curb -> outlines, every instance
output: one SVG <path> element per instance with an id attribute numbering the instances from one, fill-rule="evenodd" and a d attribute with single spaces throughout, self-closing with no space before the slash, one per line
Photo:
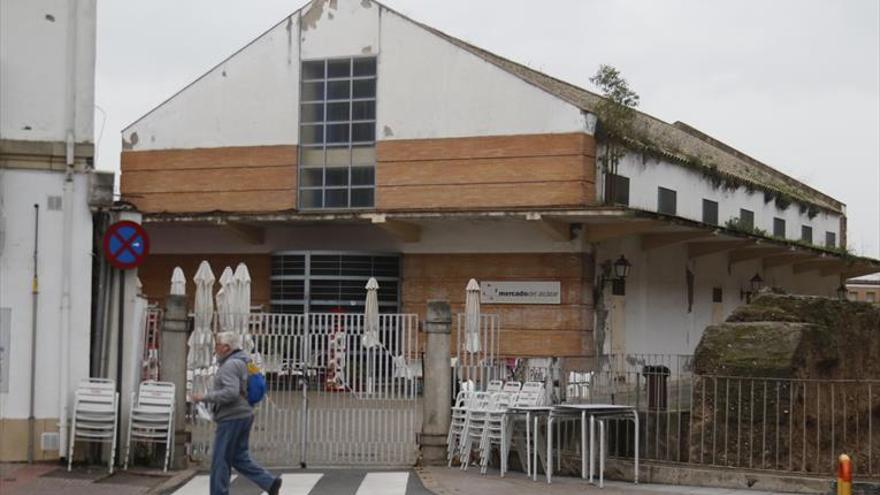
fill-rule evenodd
<path id="1" fill-rule="evenodd" d="M 432 493 L 436 495 L 451 495 L 447 491 L 440 486 L 433 478 L 430 473 L 421 466 L 417 466 L 413 468 L 425 488 Z"/>
<path id="2" fill-rule="evenodd" d="M 189 481 L 198 473 L 198 469 L 186 469 L 171 477 L 171 478 L 146 492 L 146 495 L 165 495 L 172 492 Z"/>

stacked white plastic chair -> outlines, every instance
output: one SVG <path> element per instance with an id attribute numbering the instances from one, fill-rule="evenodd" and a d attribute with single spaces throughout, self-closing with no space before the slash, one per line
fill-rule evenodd
<path id="1" fill-rule="evenodd" d="M 460 457 L 461 467 L 464 471 L 467 469 L 474 446 L 481 446 L 482 442 L 484 429 L 492 399 L 492 394 L 488 392 L 475 392 L 466 407 L 467 415 L 465 426 L 461 436 L 460 449 Z"/>
<path id="2" fill-rule="evenodd" d="M 493 393 L 487 413 L 480 445 L 481 459 L 481 474 L 486 474 L 487 469 L 493 447 L 498 446 L 501 460 L 500 472 L 502 476 L 507 470 L 505 450 L 509 448 L 506 439 L 509 435 L 507 428 L 507 411 L 516 401 L 520 387 L 520 382 L 507 382 L 501 391 Z"/>
<path id="3" fill-rule="evenodd" d="M 498 392 L 502 390 L 505 384 L 502 380 L 491 380 L 487 386 L 486 391 L 491 393 L 494 392 Z"/>
<path id="4" fill-rule="evenodd" d="M 507 417 L 507 420 L 504 443 L 501 454 L 502 472 L 502 477 L 507 468 L 510 447 L 512 443 L 516 442 L 518 454 L 521 460 L 530 473 L 530 467 L 531 459 L 528 453 L 530 448 L 526 445 L 525 424 L 525 418 L 521 416 Z M 546 396 L 543 382 L 525 382 L 521 387 L 511 407 L 531 407 L 544 405 Z"/>
<path id="5" fill-rule="evenodd" d="M 457 393 L 455 404 L 452 406 L 450 426 L 447 438 L 447 460 L 450 467 L 455 456 L 459 451 L 467 419 L 467 411 L 473 392 L 466 390 L 462 390 Z"/>
<path id="6" fill-rule="evenodd" d="M 68 472 L 72 469 L 75 442 L 110 443 L 109 473 L 113 473 L 116 451 L 116 440 L 118 421 L 118 394 L 115 390 L 115 382 L 108 379 L 90 378 L 81 381 L 75 393 L 75 398 L 68 450 Z"/>
<path id="7" fill-rule="evenodd" d="M 146 381 L 141 383 L 137 395 L 132 394 L 132 398 L 126 442 L 125 463 L 123 468 L 127 469 L 129 462 L 132 442 L 165 444 L 165 455 L 163 471 L 167 471 L 173 448 L 174 424 L 174 408 L 175 384 L 170 382 Z"/>

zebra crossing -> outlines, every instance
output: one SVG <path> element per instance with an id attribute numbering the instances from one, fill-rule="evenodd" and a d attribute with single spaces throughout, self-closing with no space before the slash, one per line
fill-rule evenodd
<path id="1" fill-rule="evenodd" d="M 409 471 L 376 471 L 337 469 L 318 471 L 302 471 L 281 473 L 282 481 L 281 495 L 427 495 L 431 493 L 424 488 L 416 474 Z M 209 474 L 199 474 L 175 491 L 173 495 L 206 495 L 209 491 Z M 237 495 L 253 495 L 266 494 L 261 489 L 242 476 L 233 475 L 229 493 Z"/>

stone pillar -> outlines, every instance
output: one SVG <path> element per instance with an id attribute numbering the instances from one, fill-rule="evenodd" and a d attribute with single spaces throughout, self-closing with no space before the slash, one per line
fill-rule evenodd
<path id="1" fill-rule="evenodd" d="M 426 344 L 424 358 L 424 375 L 423 424 L 421 438 L 421 457 L 423 465 L 445 465 L 447 448 L 446 438 L 450 424 L 451 408 L 451 386 L 450 347 L 451 311 L 447 301 L 431 300 L 427 306 L 427 316 L 424 327 L 426 335 Z"/>
<path id="2" fill-rule="evenodd" d="M 176 386 L 174 429 L 174 456 L 171 461 L 171 467 L 176 470 L 185 469 L 187 465 L 186 452 L 185 447 L 189 440 L 185 422 L 186 402 L 186 387 L 187 319 L 186 300 L 185 296 L 171 295 L 166 297 L 164 317 L 162 325 L 160 340 L 160 372 L 162 381 L 173 382 Z"/>

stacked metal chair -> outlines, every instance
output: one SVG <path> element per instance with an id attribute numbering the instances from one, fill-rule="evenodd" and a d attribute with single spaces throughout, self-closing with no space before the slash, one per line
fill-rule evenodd
<path id="1" fill-rule="evenodd" d="M 118 422 L 118 407 L 119 395 L 115 389 L 115 382 L 108 379 L 90 378 L 81 381 L 75 393 L 75 398 L 72 421 L 68 446 L 68 471 L 71 471 L 74 454 L 74 447 L 76 442 L 106 443 L 110 444 L 109 473 L 113 473 L 116 451 L 116 438 Z"/>
<path id="2" fill-rule="evenodd" d="M 480 445 L 481 474 L 486 474 L 487 469 L 493 447 L 498 446 L 500 454 L 501 462 L 500 470 L 502 476 L 507 471 L 505 451 L 507 447 L 506 439 L 509 434 L 507 430 L 507 411 L 516 401 L 521 385 L 519 381 L 509 381 L 503 385 L 502 390 L 492 394 L 489 409 L 487 413 Z"/>
<path id="3" fill-rule="evenodd" d="M 451 417 L 450 426 L 447 438 L 447 456 L 448 466 L 452 467 L 452 462 L 455 456 L 459 451 L 467 419 L 467 408 L 474 393 L 467 390 L 460 390 L 457 395 L 455 403 L 451 410 Z"/>
<path id="4" fill-rule="evenodd" d="M 146 381 L 140 384 L 137 395 L 133 394 L 131 404 L 126 441 L 126 447 L 124 469 L 127 469 L 130 458 L 132 441 L 144 443 L 165 444 L 165 455 L 163 471 L 167 471 L 173 448 L 174 420 L 175 384 L 170 382 Z"/>

